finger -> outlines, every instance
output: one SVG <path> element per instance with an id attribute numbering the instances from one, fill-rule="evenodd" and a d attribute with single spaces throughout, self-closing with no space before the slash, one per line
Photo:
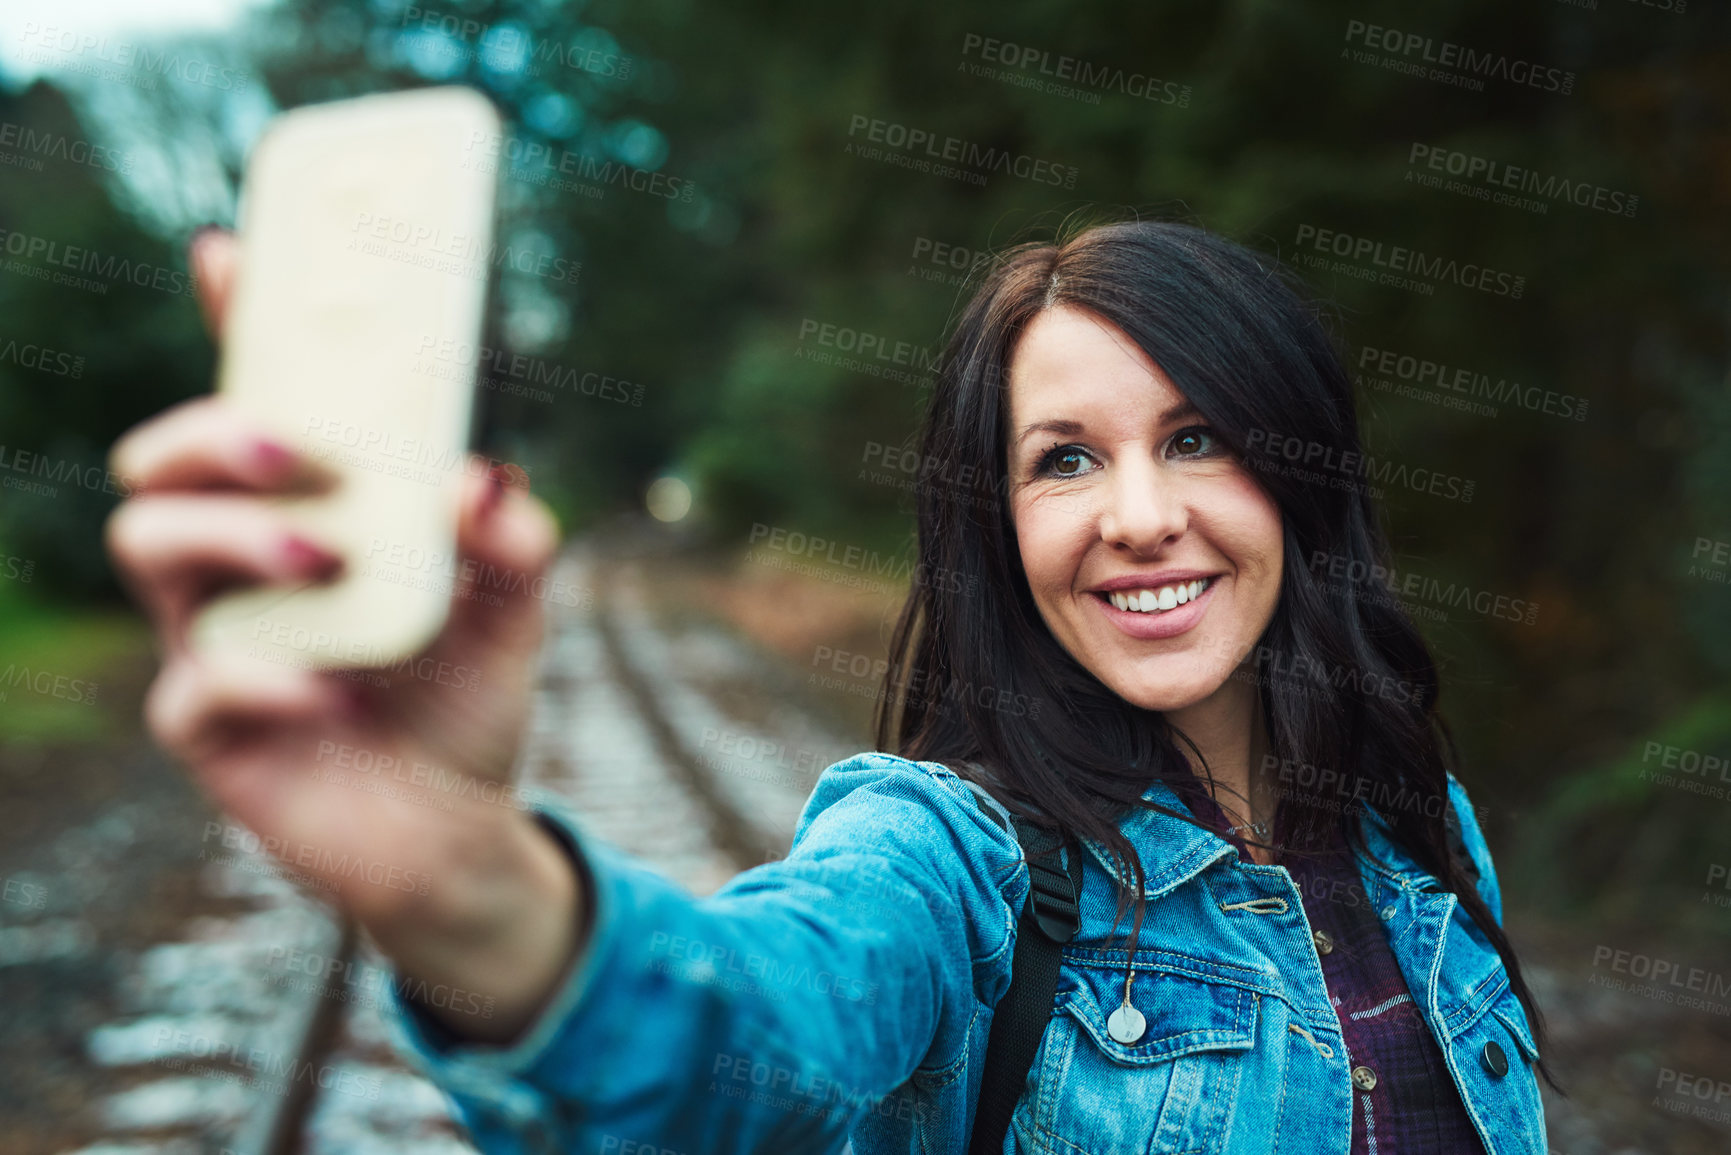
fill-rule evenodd
<path id="1" fill-rule="evenodd" d="M 126 433 L 116 444 L 110 454 L 110 469 L 130 486 L 128 492 L 236 488 L 262 492 L 319 492 L 335 484 L 334 472 L 265 431 L 222 397 L 209 395 L 179 404 Z"/>
<path id="2" fill-rule="evenodd" d="M 208 227 L 195 233 L 189 244 L 189 261 L 193 268 L 197 284 L 196 290 L 199 307 L 208 330 L 214 338 L 220 339 L 238 262 L 238 243 L 232 232 L 216 227 Z"/>
<path id="3" fill-rule="evenodd" d="M 279 667 L 246 658 L 213 658 L 185 652 L 168 661 L 146 695 L 143 716 L 157 743 L 195 768 L 206 766 L 274 729 L 301 726 L 344 718 L 351 709 L 349 683 L 290 667 Z M 220 794 L 220 783 L 206 783 Z"/>
<path id="4" fill-rule="evenodd" d="M 108 520 L 105 537 L 112 558 L 131 580 L 134 591 L 159 622 L 171 650 L 180 647 L 187 624 L 196 611 L 217 592 L 249 584 L 291 584 L 330 580 L 343 568 L 340 554 L 295 530 L 281 514 L 253 498 L 234 496 L 156 496 L 123 503 Z"/>
<path id="5" fill-rule="evenodd" d="M 557 522 L 545 503 L 527 493 L 527 474 L 514 467 L 497 467 L 480 477 L 466 470 L 457 541 L 460 554 L 474 565 L 466 567 L 468 583 L 475 592 L 493 595 L 507 603 L 544 598 L 547 583 L 540 581 L 560 542 Z M 492 598 L 469 600 L 478 605 L 498 605 Z"/>

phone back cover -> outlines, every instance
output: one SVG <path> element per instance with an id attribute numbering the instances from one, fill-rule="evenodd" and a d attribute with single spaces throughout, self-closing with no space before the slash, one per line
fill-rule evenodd
<path id="1" fill-rule="evenodd" d="M 464 473 L 485 294 L 491 263 L 495 176 L 478 143 L 501 131 L 497 115 L 483 96 L 465 89 L 446 88 L 360 98 L 296 110 L 274 121 L 250 161 L 241 207 L 241 263 L 225 323 L 218 388 L 239 407 L 341 477 L 332 493 L 280 499 L 294 521 L 345 557 L 346 574 L 332 584 L 251 589 L 216 599 L 193 626 L 194 645 L 305 668 L 388 666 L 409 658 L 435 638 L 447 615 L 452 586 L 462 578 L 455 548 L 457 505 Z"/>

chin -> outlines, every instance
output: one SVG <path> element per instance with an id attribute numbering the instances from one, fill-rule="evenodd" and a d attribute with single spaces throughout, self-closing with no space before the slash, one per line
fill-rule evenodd
<path id="1" fill-rule="evenodd" d="M 1199 677 L 1192 673 L 1175 678 L 1152 675 L 1129 682 L 1102 679 L 1106 686 L 1132 705 L 1142 709 L 1165 713 L 1182 710 L 1205 700 L 1218 690 L 1225 678 Z"/>

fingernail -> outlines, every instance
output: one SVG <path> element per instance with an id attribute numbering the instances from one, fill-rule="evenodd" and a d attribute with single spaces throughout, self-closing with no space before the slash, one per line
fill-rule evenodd
<path id="1" fill-rule="evenodd" d="M 280 547 L 283 558 L 291 571 L 304 576 L 327 576 L 341 566 L 341 558 L 297 534 L 291 534 L 284 539 Z"/>
<path id="2" fill-rule="evenodd" d="M 498 507 L 503 497 L 506 480 L 503 466 L 496 465 L 490 468 L 480 505 L 480 514 L 484 517 L 491 515 Z"/>
<path id="3" fill-rule="evenodd" d="M 252 443 L 251 452 L 255 461 L 270 474 L 279 474 L 287 470 L 294 460 L 293 452 L 278 442 L 267 438 L 259 438 Z"/>
<path id="4" fill-rule="evenodd" d="M 508 462 L 494 461 L 490 468 L 489 475 L 497 478 L 502 485 L 509 488 L 520 488 L 526 493 L 530 490 L 529 475 L 524 467 Z"/>

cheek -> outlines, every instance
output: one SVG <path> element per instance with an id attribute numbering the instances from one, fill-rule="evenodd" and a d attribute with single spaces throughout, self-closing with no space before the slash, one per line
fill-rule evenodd
<path id="1" fill-rule="evenodd" d="M 1259 490 L 1248 496 L 1233 521 L 1243 564 L 1255 568 L 1258 578 L 1269 587 L 1268 597 L 1275 596 L 1282 576 L 1284 560 L 1283 523 L 1277 506 Z"/>
<path id="2" fill-rule="evenodd" d="M 1284 551 L 1283 523 L 1278 506 L 1251 478 L 1242 476 L 1218 492 L 1218 499 L 1210 503 L 1208 522 L 1213 540 L 1240 570 L 1240 576 L 1277 590 L 1283 569 Z"/>
<path id="3" fill-rule="evenodd" d="M 1071 587 L 1086 542 L 1085 523 L 1063 508 L 1063 503 L 1034 499 L 1021 502 L 1013 507 L 1013 528 L 1023 568 L 1031 589 L 1038 598 L 1061 595 Z"/>

